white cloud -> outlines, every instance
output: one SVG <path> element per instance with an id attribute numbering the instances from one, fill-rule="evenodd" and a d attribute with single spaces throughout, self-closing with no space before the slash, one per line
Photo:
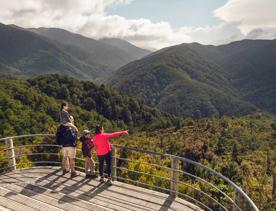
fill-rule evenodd
<path id="1" fill-rule="evenodd" d="M 213 26 L 200 27 L 194 28 L 182 28 L 183 32 L 194 39 L 192 40 L 203 44 L 209 44 L 218 45 L 227 43 L 243 39 L 246 37 L 239 31 L 241 30 L 237 29 L 235 25 L 230 23 L 223 23 Z"/>
<path id="2" fill-rule="evenodd" d="M 36 0 L 6 0 L 1 1 L 0 14 L 0 22 L 7 24 L 15 24 L 24 27 L 53 27 L 62 28 L 67 30 L 85 35 L 92 38 L 112 37 L 125 39 L 138 46 L 150 49 L 156 49 L 185 42 L 198 42 L 206 44 L 220 44 L 241 39 L 245 37 L 254 37 L 258 38 L 265 37 L 275 37 L 276 19 L 276 5 L 275 0 L 230 0 L 222 7 L 215 11 L 215 15 L 225 21 L 215 26 L 206 26 L 197 28 L 185 27 L 174 28 L 167 22 L 153 22 L 148 19 L 129 19 L 116 15 L 107 15 L 105 11 L 109 7 L 113 7 L 122 4 L 129 4 L 133 0 Z"/>
<path id="3" fill-rule="evenodd" d="M 258 29 L 264 32 L 264 36 L 267 38 L 269 33 L 271 39 L 274 34 L 275 38 L 276 20 L 276 0 L 229 0 L 225 5 L 218 9 L 214 11 L 215 16 L 219 18 L 228 23 L 235 24 L 241 31 L 245 35 L 249 34 L 252 31 Z M 271 33 L 271 30 L 274 30 L 274 33 Z M 259 33 L 259 39 L 261 37 Z"/>
<path id="4" fill-rule="evenodd" d="M 182 30 L 172 28 L 168 22 L 160 22 L 154 23 L 147 19 L 129 19 L 116 15 L 106 15 L 105 13 L 106 7 L 115 6 L 119 4 L 129 4 L 133 0 L 82 0 L 78 1 L 74 0 L 65 0 L 61 1 L 51 0 L 6 0 L 1 4 L 0 13 L 0 22 L 3 22 L 7 24 L 15 24 L 24 27 L 56 27 L 66 29 L 76 33 L 80 33 L 92 38 L 113 37 L 125 39 L 137 45 L 148 48 L 160 48 L 184 42 L 190 42 L 191 38 L 184 34 Z"/>

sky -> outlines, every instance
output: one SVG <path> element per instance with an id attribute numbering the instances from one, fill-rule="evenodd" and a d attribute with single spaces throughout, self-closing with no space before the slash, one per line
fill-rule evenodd
<path id="1" fill-rule="evenodd" d="M 1 0 L 0 15 L 0 22 L 6 24 L 14 24 L 25 28 L 50 27 L 62 28 L 94 39 L 107 38 L 117 38 L 124 39 L 140 47 L 153 50 L 182 43 L 198 42 L 204 44 L 219 45 L 242 39 L 276 39 L 276 0 L 23 0 Z"/>

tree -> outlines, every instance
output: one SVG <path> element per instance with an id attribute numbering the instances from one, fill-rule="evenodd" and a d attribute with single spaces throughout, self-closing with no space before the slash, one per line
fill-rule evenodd
<path id="1" fill-rule="evenodd" d="M 268 175 L 272 175 L 272 163 L 270 150 L 267 150 L 267 158 L 266 173 Z"/>
<path id="2" fill-rule="evenodd" d="M 236 143 L 235 142 L 232 148 L 232 155 L 231 153 L 232 160 L 238 163 L 239 162 L 238 157 L 238 147 Z"/>
<path id="3" fill-rule="evenodd" d="M 242 173 L 237 163 L 233 162 L 229 161 L 231 162 L 224 163 L 221 168 L 221 172 L 222 174 L 230 179 L 235 182 L 239 182 L 239 184 L 242 180 Z"/>
<path id="4" fill-rule="evenodd" d="M 272 172 L 272 198 L 274 198 L 275 200 L 276 196 L 276 168 L 274 168 Z"/>
<path id="5" fill-rule="evenodd" d="M 176 123 L 175 131 L 179 130 L 180 128 L 181 130 L 182 124 L 182 123 L 180 119 L 178 119 Z"/>
<path id="6" fill-rule="evenodd" d="M 84 99 L 83 106 L 86 110 L 91 111 L 91 110 L 96 108 L 96 104 L 94 100 L 90 97 L 88 97 Z"/>
<path id="7" fill-rule="evenodd" d="M 124 108 L 122 112 L 122 117 L 124 121 L 128 123 L 132 122 L 132 117 L 130 111 L 126 108 Z"/>
<path id="8" fill-rule="evenodd" d="M 224 138 L 220 138 L 218 142 L 217 143 L 216 147 L 215 148 L 215 154 L 219 156 L 223 155 L 226 151 L 226 147 L 225 140 Z"/>

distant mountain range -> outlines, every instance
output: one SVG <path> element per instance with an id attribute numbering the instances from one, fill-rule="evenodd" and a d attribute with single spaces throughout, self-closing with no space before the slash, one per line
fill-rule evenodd
<path id="1" fill-rule="evenodd" d="M 151 52 L 151 51 L 143 49 L 140 48 L 126 41 L 121 39 L 111 38 L 106 38 L 98 40 L 109 45 L 111 45 L 120 49 L 127 53 L 127 54 L 133 58 L 133 60 L 139 59 L 145 56 L 150 54 Z"/>
<path id="2" fill-rule="evenodd" d="M 189 116 L 198 118 L 210 116 L 233 115 L 242 115 L 261 110 L 269 112 L 276 113 L 276 40 L 244 40 L 220 46 L 207 46 L 196 43 L 179 45 L 163 49 L 152 54 L 140 60 L 132 62 L 119 69 L 112 77 L 109 81 L 109 85 L 115 87 L 125 94 L 137 97 L 147 103 L 164 111 L 180 116 Z"/>
<path id="3" fill-rule="evenodd" d="M 229 115 L 234 116 L 252 113 L 258 111 L 276 112 L 276 40 L 245 40 L 219 46 L 203 45 L 197 43 L 183 44 L 162 49 L 153 53 L 135 46 L 123 40 L 117 39 L 103 39 L 97 40 L 85 37 L 62 29 L 52 28 L 24 29 L 17 26 L 0 24 L 0 74 L 8 75 L 14 77 L 23 77 L 27 78 L 50 73 L 55 73 L 72 76 L 76 78 L 100 82 L 116 88 L 124 94 L 136 97 L 151 106 L 178 116 L 199 118 L 203 117 Z"/>
<path id="4" fill-rule="evenodd" d="M 25 29 L 14 25 L 8 25 L 0 24 L 0 73 L 4 74 L 30 77 L 53 72 L 65 75 L 73 76 L 77 78 L 86 79 L 97 81 L 102 80 L 107 77 L 118 68 L 132 61 L 140 58 L 150 53 L 150 52 L 134 46 L 128 42 L 113 38 L 110 45 L 108 39 L 98 41 L 93 39 L 61 29 L 51 28 Z"/>

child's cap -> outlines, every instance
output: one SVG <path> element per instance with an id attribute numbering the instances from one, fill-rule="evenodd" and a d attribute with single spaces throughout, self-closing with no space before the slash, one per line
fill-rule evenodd
<path id="1" fill-rule="evenodd" d="M 83 135 L 91 134 L 91 131 L 90 131 L 86 129 L 84 130 L 83 130 L 82 134 L 83 132 Z"/>

